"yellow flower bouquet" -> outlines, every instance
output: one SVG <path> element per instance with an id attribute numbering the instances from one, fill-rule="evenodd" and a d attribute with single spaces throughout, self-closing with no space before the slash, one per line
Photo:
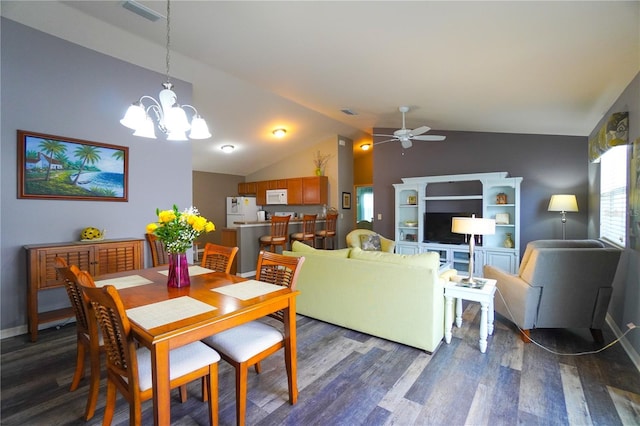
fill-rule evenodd
<path id="1" fill-rule="evenodd" d="M 155 234 L 164 245 L 167 252 L 175 254 L 183 253 L 193 245 L 193 241 L 199 236 L 204 233 L 210 232 L 215 230 L 215 225 L 204 217 L 200 215 L 196 207 L 190 207 L 180 212 L 177 206 L 173 205 L 173 210 L 162 210 L 156 209 L 156 214 L 159 221 L 148 224 L 146 228 L 147 232 Z"/>

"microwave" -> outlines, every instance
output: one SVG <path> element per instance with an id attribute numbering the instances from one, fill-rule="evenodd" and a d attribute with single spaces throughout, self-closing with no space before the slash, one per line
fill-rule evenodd
<path id="1" fill-rule="evenodd" d="M 273 190 L 266 190 L 266 205 L 287 205 L 287 189 L 277 189 Z"/>

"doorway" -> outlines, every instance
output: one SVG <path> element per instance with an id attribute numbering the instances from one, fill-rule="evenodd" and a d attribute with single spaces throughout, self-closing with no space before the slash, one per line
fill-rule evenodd
<path id="1" fill-rule="evenodd" d="M 365 229 L 372 229 L 374 215 L 373 192 L 373 187 L 370 185 L 355 185 L 356 203 L 356 228 Z"/>

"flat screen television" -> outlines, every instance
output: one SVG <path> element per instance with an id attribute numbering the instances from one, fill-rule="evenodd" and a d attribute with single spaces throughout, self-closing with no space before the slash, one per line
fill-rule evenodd
<path id="1" fill-rule="evenodd" d="M 451 232 L 452 217 L 471 217 L 473 213 L 469 212 L 429 212 L 424 214 L 424 242 L 447 244 L 466 244 L 469 242 L 465 240 L 465 235 Z"/>

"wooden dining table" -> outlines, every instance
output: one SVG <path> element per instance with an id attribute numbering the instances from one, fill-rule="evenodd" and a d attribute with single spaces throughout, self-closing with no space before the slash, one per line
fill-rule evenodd
<path id="1" fill-rule="evenodd" d="M 284 312 L 284 339 L 290 403 L 295 405 L 298 397 L 297 380 L 296 331 L 296 317 L 295 300 L 299 292 L 285 287 L 277 290 L 271 285 L 233 275 L 207 270 L 198 266 L 190 267 L 190 286 L 179 288 L 167 287 L 167 266 L 105 275 L 97 278 L 96 285 L 112 284 L 117 288 L 131 323 L 135 339 L 151 351 L 152 369 L 154 421 L 156 425 L 170 425 L 170 389 L 169 358 L 171 349 L 200 340 L 211 335 L 281 310 Z M 272 286 L 266 294 L 256 295 L 262 287 Z"/>

